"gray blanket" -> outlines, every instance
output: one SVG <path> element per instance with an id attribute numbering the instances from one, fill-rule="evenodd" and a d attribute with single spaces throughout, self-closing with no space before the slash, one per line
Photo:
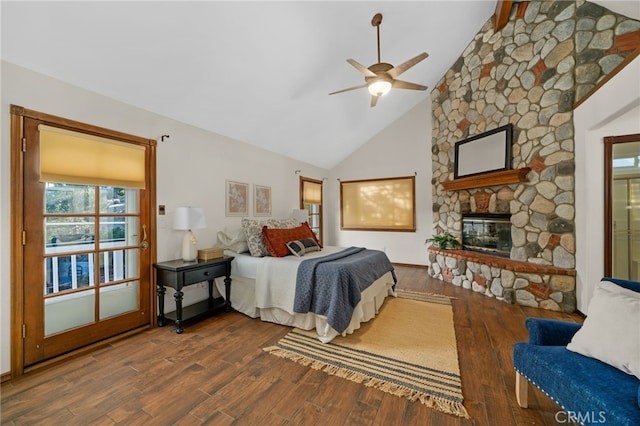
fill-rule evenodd
<path id="1" fill-rule="evenodd" d="M 294 311 L 298 313 L 306 313 L 311 312 L 325 316 L 330 326 L 340 333 L 346 330 L 350 322 L 355 306 L 361 301 L 361 292 L 387 272 L 392 272 L 395 284 L 396 280 L 393 266 L 384 252 L 357 247 L 351 247 L 339 252 L 318 258 L 305 260 L 298 266 L 294 307 Z"/>

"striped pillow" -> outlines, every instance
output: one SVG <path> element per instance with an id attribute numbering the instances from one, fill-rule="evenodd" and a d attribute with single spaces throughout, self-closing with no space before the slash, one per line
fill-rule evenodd
<path id="1" fill-rule="evenodd" d="M 304 255 L 304 254 L 316 251 L 320 251 L 321 249 L 313 238 L 306 238 L 301 240 L 294 240 L 287 243 L 286 245 L 290 252 L 294 255 L 299 257 Z"/>

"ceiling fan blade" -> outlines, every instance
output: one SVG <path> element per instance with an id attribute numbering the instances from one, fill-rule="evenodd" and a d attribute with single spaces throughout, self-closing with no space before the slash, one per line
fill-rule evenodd
<path id="1" fill-rule="evenodd" d="M 399 80 L 394 80 L 393 83 L 392 87 L 395 88 L 400 89 L 421 90 L 425 90 L 429 87 L 410 82 Z"/>
<path id="2" fill-rule="evenodd" d="M 377 77 L 377 75 L 361 64 L 356 61 L 352 59 L 347 59 L 347 62 L 350 64 L 358 70 L 364 75 L 367 77 Z"/>
<path id="3" fill-rule="evenodd" d="M 428 53 L 424 52 L 415 57 L 395 67 L 387 72 L 392 78 L 395 78 L 403 73 L 415 65 L 428 57 Z"/>
<path id="4" fill-rule="evenodd" d="M 367 85 L 366 83 L 361 85 L 351 87 L 333 92 L 328 94 L 331 95 L 341 93 L 353 90 L 362 88 L 367 87 Z"/>
<path id="5" fill-rule="evenodd" d="M 372 108 L 376 106 L 379 96 L 372 95 L 371 98 L 371 102 L 370 107 L 372 107 Z"/>

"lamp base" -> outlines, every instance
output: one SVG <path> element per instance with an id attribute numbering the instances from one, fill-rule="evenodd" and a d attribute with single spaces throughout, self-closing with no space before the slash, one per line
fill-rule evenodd
<path id="1" fill-rule="evenodd" d="M 197 257 L 197 250 L 196 245 L 197 241 L 193 233 L 189 229 L 183 238 L 182 251 L 182 257 L 184 261 L 195 261 Z"/>

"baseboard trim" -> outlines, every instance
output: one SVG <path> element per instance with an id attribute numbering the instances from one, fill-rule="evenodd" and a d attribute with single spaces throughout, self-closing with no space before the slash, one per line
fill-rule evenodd
<path id="1" fill-rule="evenodd" d="M 428 265 L 409 264 L 405 263 L 392 262 L 393 265 L 403 267 L 410 267 L 422 269 L 428 269 Z"/>

